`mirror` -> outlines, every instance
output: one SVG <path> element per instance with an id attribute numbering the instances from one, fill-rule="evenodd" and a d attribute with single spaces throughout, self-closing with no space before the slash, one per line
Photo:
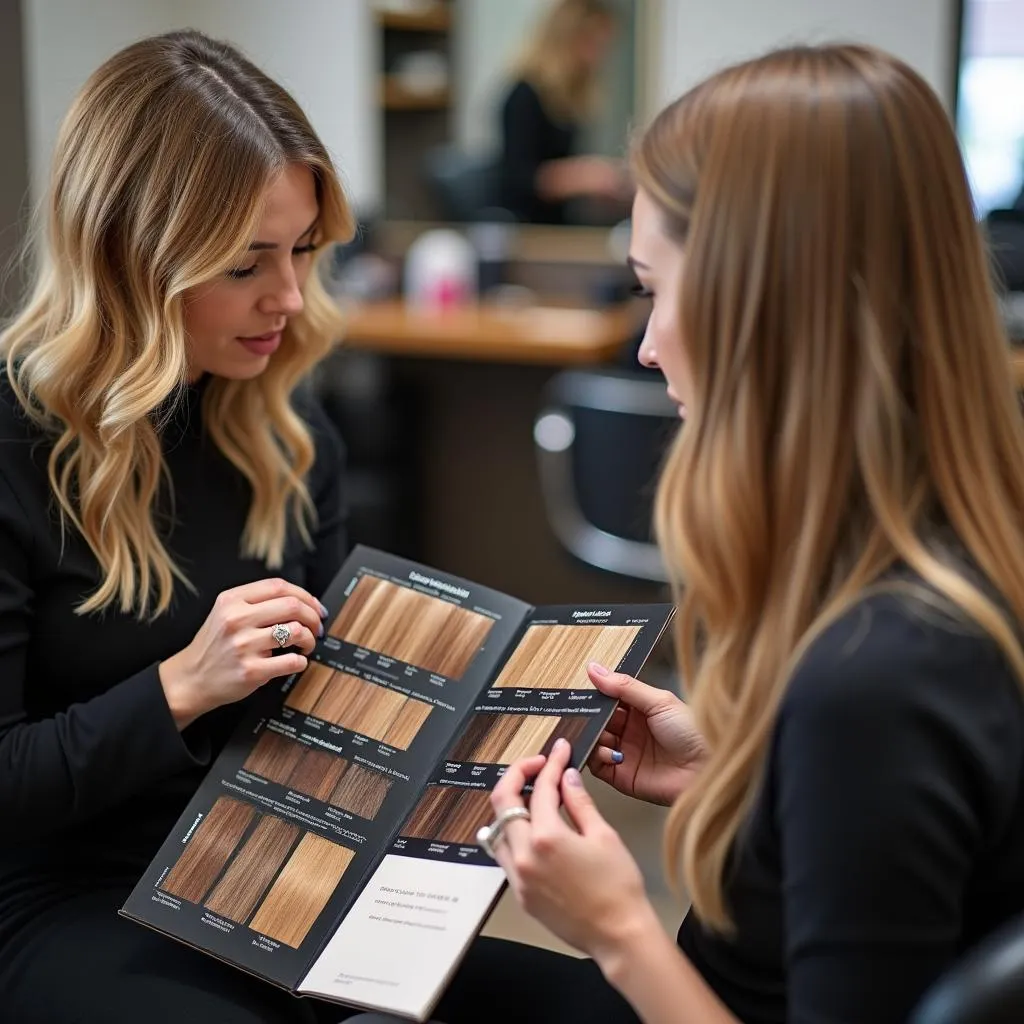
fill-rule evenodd
<path id="1" fill-rule="evenodd" d="M 386 220 L 465 222 L 496 219 L 526 224 L 606 226 L 628 215 L 631 194 L 622 163 L 628 135 L 637 117 L 637 98 L 643 87 L 637 61 L 641 3 L 633 0 L 377 0 L 376 9 L 381 38 L 382 79 L 381 108 Z"/>

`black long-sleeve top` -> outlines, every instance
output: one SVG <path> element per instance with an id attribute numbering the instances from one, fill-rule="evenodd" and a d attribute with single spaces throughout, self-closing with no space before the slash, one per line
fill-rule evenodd
<path id="1" fill-rule="evenodd" d="M 575 125 L 558 122 L 548 113 L 536 89 L 528 82 L 521 80 L 512 84 L 501 107 L 501 161 L 498 173 L 498 190 L 497 205 L 513 213 L 520 222 L 563 224 L 566 220 L 566 202 L 545 200 L 538 194 L 536 182 L 538 171 L 544 163 L 569 157 L 573 154 L 577 129 Z"/>
<path id="2" fill-rule="evenodd" d="M 705 978 L 744 1024 L 894 1024 L 904 1022 L 925 989 L 971 945 L 1024 908 L 1024 704 L 1020 684 L 991 640 L 977 629 L 945 619 L 933 609 L 890 594 L 873 596 L 841 618 L 812 645 L 795 674 L 781 707 L 762 785 L 734 854 L 725 890 L 736 928 L 734 938 L 711 934 L 690 914 L 679 932 L 679 943 Z"/>
<path id="3" fill-rule="evenodd" d="M 149 623 L 114 610 L 82 616 L 73 609 L 99 583 L 98 565 L 82 538 L 69 527 L 63 539 L 45 468 L 50 443 L 23 415 L 0 367 L 0 964 L 6 947 L 46 909 L 71 896 L 104 887 L 120 889 L 133 885 L 177 818 L 240 714 L 240 706 L 227 706 L 200 718 L 181 734 L 174 725 L 158 676 L 157 663 L 190 643 L 220 591 L 275 574 L 287 578 L 320 596 L 343 559 L 342 446 L 329 421 L 312 398 L 295 402 L 314 434 L 317 455 L 308 482 L 319 516 L 314 550 L 307 549 L 294 529 L 288 541 L 283 568 L 271 572 L 259 561 L 240 557 L 239 548 L 250 497 L 248 483 L 205 436 L 200 411 L 201 385 L 187 389 L 162 439 L 173 488 L 173 520 L 166 533 L 168 547 L 195 587 L 194 593 L 178 585 L 170 612 Z M 165 494 L 160 507 L 161 519 L 172 514 Z"/>

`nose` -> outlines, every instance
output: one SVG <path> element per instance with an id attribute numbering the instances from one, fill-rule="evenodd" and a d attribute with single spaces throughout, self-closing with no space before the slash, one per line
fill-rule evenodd
<path id="1" fill-rule="evenodd" d="M 288 265 L 276 276 L 273 287 L 264 295 L 261 301 L 261 311 L 270 315 L 292 317 L 302 313 L 304 306 L 304 300 L 301 288 L 301 284 L 293 268 Z"/>
<path id="2" fill-rule="evenodd" d="M 640 346 L 639 346 L 637 357 L 640 364 L 648 368 L 655 369 L 659 368 L 659 365 L 652 337 L 649 322 Z"/>

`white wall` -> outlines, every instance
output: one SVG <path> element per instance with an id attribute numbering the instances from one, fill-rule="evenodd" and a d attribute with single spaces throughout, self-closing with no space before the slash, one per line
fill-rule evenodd
<path id="1" fill-rule="evenodd" d="M 379 201 L 382 178 L 374 68 L 378 63 L 368 4 L 363 0 L 302 0 L 301 17 L 283 0 L 44 0 L 23 0 L 30 163 L 34 195 L 37 199 L 45 186 L 52 149 L 60 123 L 75 93 L 94 69 L 117 49 L 143 36 L 175 28 L 192 27 L 237 44 L 257 64 L 293 92 L 338 165 L 350 196 L 362 208 L 374 207 Z"/>
<path id="2" fill-rule="evenodd" d="M 953 0 L 662 0 L 660 33 L 661 37 L 660 102 L 669 102 L 710 73 L 727 64 L 756 55 L 775 46 L 800 42 L 858 41 L 880 46 L 907 61 L 926 78 L 949 106 L 952 100 L 955 17 Z"/>

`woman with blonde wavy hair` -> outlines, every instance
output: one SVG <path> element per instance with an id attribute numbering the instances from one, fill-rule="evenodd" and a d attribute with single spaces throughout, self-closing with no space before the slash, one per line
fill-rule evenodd
<path id="1" fill-rule="evenodd" d="M 653 304 L 639 359 L 661 369 L 686 421 L 663 468 L 656 507 L 656 534 L 678 591 L 676 634 L 687 701 L 592 665 L 591 680 L 621 703 L 589 763 L 594 774 L 629 796 L 671 806 L 664 843 L 668 869 L 693 901 L 675 943 L 663 930 L 624 842 L 600 816 L 563 747 L 511 766 L 493 794 L 499 833 L 495 852 L 524 908 L 592 960 L 566 959 L 559 972 L 542 953 L 489 949 L 488 985 L 506 995 L 488 1020 L 575 1021 L 571 992 L 606 993 L 607 1005 L 587 1021 L 894 1024 L 905 1021 L 935 980 L 959 957 L 1024 908 L 1024 430 L 984 252 L 955 135 L 938 99 L 915 72 L 885 53 L 852 45 L 788 49 L 724 70 L 662 111 L 636 143 L 632 266 Z M 553 998 L 522 991 L 541 971 L 562 978 Z M 470 1007 L 451 1004 L 438 1015 L 452 1024 L 472 1019 Z M 521 790 L 536 775 L 525 818 Z"/>
<path id="2" fill-rule="evenodd" d="M 313 1009 L 222 964 L 122 921 L 116 913 L 228 736 L 242 701 L 268 681 L 301 670 L 322 626 L 321 594 L 344 556 L 341 441 L 302 383 L 338 337 L 337 315 L 318 283 L 313 256 L 319 246 L 351 237 L 353 221 L 330 157 L 294 100 L 235 50 L 191 31 L 142 40 L 114 55 L 89 78 L 66 116 L 56 147 L 38 279 L 33 293 L 0 339 L 0 893 L 0 1017 L 18 1022 L 123 1021 L 299 1022 L 312 1019 Z"/>

